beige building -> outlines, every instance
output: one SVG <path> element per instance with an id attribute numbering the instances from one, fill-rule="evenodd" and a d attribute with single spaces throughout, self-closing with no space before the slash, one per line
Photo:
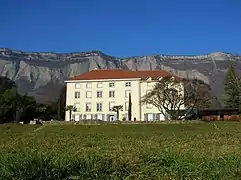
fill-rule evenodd
<path id="1" fill-rule="evenodd" d="M 143 96 L 150 91 L 151 91 L 157 80 L 163 77 L 168 76 L 173 76 L 173 75 L 165 71 L 160 70 L 156 71 L 131 71 L 119 69 L 111 69 L 107 70 L 93 70 L 78 76 L 73 77 L 71 80 L 64 81 L 67 83 L 66 106 L 71 105 L 76 107 L 77 111 L 72 113 L 72 117 L 69 117 L 69 113 L 66 113 L 65 121 L 71 120 L 78 121 L 85 119 L 99 119 L 105 121 L 112 121 L 116 120 L 116 112 L 112 112 L 112 107 L 116 105 L 123 105 L 123 111 L 120 111 L 119 119 L 121 120 L 125 117 L 128 121 L 128 107 L 129 93 L 131 94 L 132 108 L 132 122 L 134 119 L 144 121 L 165 120 L 164 115 L 160 113 L 158 109 L 151 104 L 140 105 L 140 101 Z"/>

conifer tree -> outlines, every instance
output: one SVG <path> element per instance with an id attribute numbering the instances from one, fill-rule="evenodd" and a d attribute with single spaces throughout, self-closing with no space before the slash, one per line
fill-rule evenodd
<path id="1" fill-rule="evenodd" d="M 231 64 L 228 70 L 225 83 L 224 90 L 224 98 L 225 106 L 228 108 L 239 108 L 239 107 L 241 104 L 241 91 L 240 87 L 241 85 L 241 81 L 239 77 L 237 75 L 235 71 L 234 65 L 232 64 Z"/>
<path id="2" fill-rule="evenodd" d="M 131 95 L 129 92 L 129 96 L 128 109 L 128 120 L 131 121 L 132 117 L 132 106 Z"/>

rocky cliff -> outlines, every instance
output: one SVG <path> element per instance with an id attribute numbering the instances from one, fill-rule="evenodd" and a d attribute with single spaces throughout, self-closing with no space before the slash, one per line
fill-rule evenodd
<path id="1" fill-rule="evenodd" d="M 241 56 L 237 56 L 227 53 L 216 52 L 211 54 L 194 56 L 183 56 L 157 55 L 144 56 L 140 57 L 119 58 L 106 55 L 103 53 L 98 51 L 74 53 L 55 53 L 27 52 L 11 50 L 6 48 L 0 48 L 0 76 L 5 76 L 15 81 L 22 93 L 28 93 L 36 98 L 40 102 L 50 102 L 56 99 L 65 80 L 72 76 L 80 74 L 96 68 L 100 69 L 119 68 L 134 70 L 146 70 L 163 69 L 180 76 L 192 78 L 195 77 L 202 80 L 211 85 L 212 93 L 220 99 L 222 94 L 225 75 L 229 65 L 232 62 L 236 63 L 236 69 L 239 75 L 241 75 Z"/>

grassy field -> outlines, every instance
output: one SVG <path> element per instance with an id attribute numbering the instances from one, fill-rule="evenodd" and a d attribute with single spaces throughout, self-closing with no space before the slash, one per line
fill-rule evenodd
<path id="1" fill-rule="evenodd" d="M 172 124 L 108 125 L 46 125 L 42 126 L 36 125 L 0 125 L 0 179 L 90 179 L 184 179 L 241 179 L 241 122 L 201 122 L 203 123 Z"/>

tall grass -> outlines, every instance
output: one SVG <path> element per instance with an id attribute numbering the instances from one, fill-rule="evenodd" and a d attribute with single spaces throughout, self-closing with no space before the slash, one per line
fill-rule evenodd
<path id="1" fill-rule="evenodd" d="M 241 179 L 241 123 L 237 122 L 222 122 L 218 123 L 184 124 L 150 125 L 96 125 L 87 126 L 65 125 L 37 126 L 0 126 L 0 179 L 23 179 L 81 179 L 85 180 L 92 179 L 165 179 L 206 179 L 210 180 L 215 179 Z"/>
<path id="2" fill-rule="evenodd" d="M 81 179 L 85 180 L 90 179 L 206 179 L 210 180 L 215 179 L 241 179 L 241 157 L 229 156 L 212 159 L 205 157 L 195 157 L 189 154 L 183 155 L 179 155 L 168 152 L 162 152 L 164 153 L 148 154 L 144 154 L 136 158 L 124 157 L 103 156 L 99 155 L 92 155 L 77 157 L 66 155 L 57 156 L 43 155 L 35 153 L 25 154 L 11 154 L 1 159 L 0 165 L 1 179 L 19 179 L 23 180 L 44 179 L 54 180 L 59 179 Z"/>

